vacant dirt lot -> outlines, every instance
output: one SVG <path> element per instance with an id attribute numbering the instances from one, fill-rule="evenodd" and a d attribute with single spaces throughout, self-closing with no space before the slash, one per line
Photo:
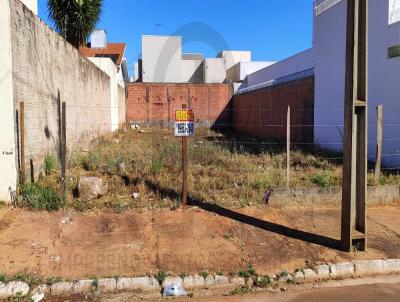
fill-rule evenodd
<path id="1" fill-rule="evenodd" d="M 0 210 L 0 272 L 10 275 L 20 272 L 39 275 L 44 277 L 55 276 L 70 278 L 143 275 L 161 270 L 176 273 L 195 273 L 206 270 L 210 272 L 236 272 L 250 263 L 254 265 L 257 271 L 264 274 L 304 267 L 306 260 L 310 263 L 318 262 L 339 261 L 352 258 L 362 259 L 379 258 L 400 258 L 400 207 L 373 208 L 369 209 L 369 249 L 367 253 L 358 252 L 347 254 L 334 249 L 340 230 L 339 220 L 340 214 L 339 210 L 334 208 L 287 208 L 279 210 L 269 207 L 238 210 L 230 210 L 213 206 L 211 212 L 211 207 L 201 205 L 204 209 L 193 207 L 184 211 L 156 210 L 137 210 L 119 214 L 101 212 L 84 214 L 75 212 L 37 213 L 16 209 L 11 210 L 4 215 L 5 209 Z"/>

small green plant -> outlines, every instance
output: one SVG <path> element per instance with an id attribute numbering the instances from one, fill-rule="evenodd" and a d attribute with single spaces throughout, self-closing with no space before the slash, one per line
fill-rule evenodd
<path id="1" fill-rule="evenodd" d="M 155 175 L 160 173 L 164 168 L 164 158 L 162 154 L 159 154 L 156 158 L 151 161 L 149 169 L 151 174 L 153 174 Z"/>
<path id="2" fill-rule="evenodd" d="M 20 206 L 36 210 L 41 210 L 54 211 L 58 210 L 64 206 L 64 202 L 56 195 L 52 189 L 48 188 L 44 188 L 36 184 L 29 183 L 22 185 L 21 192 L 23 198 Z"/>
<path id="3" fill-rule="evenodd" d="M 316 174 L 311 178 L 311 182 L 317 185 L 322 188 L 327 188 L 333 185 L 335 183 L 330 172 L 325 171 L 323 172 L 319 172 Z"/>
<path id="4" fill-rule="evenodd" d="M 32 286 L 36 286 L 42 283 L 42 279 L 41 278 L 26 274 L 27 273 L 19 273 L 9 278 L 8 282 L 9 281 L 11 280 L 16 281 L 26 282 L 28 285 Z"/>
<path id="5" fill-rule="evenodd" d="M 203 271 L 198 274 L 203 277 L 205 280 L 208 276 L 210 274 L 206 271 Z"/>
<path id="6" fill-rule="evenodd" d="M 254 283 L 254 285 L 260 288 L 265 288 L 273 284 L 273 279 L 271 277 L 267 276 L 260 276 L 257 278 L 255 278 Z"/>
<path id="7" fill-rule="evenodd" d="M 7 282 L 7 276 L 4 274 L 0 273 L 0 282 Z"/>
<path id="8" fill-rule="evenodd" d="M 252 292 L 252 289 L 247 285 L 242 285 L 238 287 L 231 291 L 231 295 L 243 295 L 248 294 Z"/>
<path id="9" fill-rule="evenodd" d="M 93 151 L 90 151 L 89 153 L 82 157 L 81 162 L 83 168 L 87 171 L 95 171 L 99 168 L 100 158 L 99 154 Z"/>
<path id="10" fill-rule="evenodd" d="M 62 279 L 58 277 L 50 276 L 52 277 L 49 277 L 45 279 L 45 283 L 50 286 L 53 284 L 54 284 L 61 281 Z"/>
<path id="11" fill-rule="evenodd" d="M 91 284 L 95 289 L 96 291 L 98 288 L 98 284 L 99 286 L 98 279 L 97 278 L 93 278 Z"/>
<path id="12" fill-rule="evenodd" d="M 219 276 L 223 276 L 224 274 L 224 272 L 223 271 L 219 271 L 215 274 Z"/>
<path id="13" fill-rule="evenodd" d="M 254 180 L 251 185 L 253 189 L 258 190 L 269 190 L 273 189 L 278 186 L 277 181 L 279 181 L 279 178 L 276 178 L 274 175 L 270 174 L 266 174 L 268 175 L 263 175 L 263 176 Z"/>
<path id="14" fill-rule="evenodd" d="M 254 276 L 256 275 L 256 271 L 253 265 L 252 264 L 248 264 L 248 273 L 250 276 Z"/>
<path id="15" fill-rule="evenodd" d="M 304 274 L 305 268 L 304 267 L 300 268 L 295 269 L 294 273 L 295 271 L 295 273 L 300 272 Z"/>
<path id="16" fill-rule="evenodd" d="M 252 264 L 248 264 L 247 269 L 243 269 L 238 272 L 238 275 L 243 278 L 247 279 L 251 277 L 256 275 L 256 271 L 253 265 Z"/>
<path id="17" fill-rule="evenodd" d="M 17 292 L 14 298 L 13 296 L 10 301 L 15 302 L 19 302 L 28 301 L 30 300 L 25 299 L 22 292 Z"/>
<path id="18" fill-rule="evenodd" d="M 287 271 L 283 271 L 278 274 L 277 275 L 278 278 L 283 278 L 288 277 L 289 273 Z"/>
<path id="19" fill-rule="evenodd" d="M 166 278 L 167 277 L 167 273 L 161 270 L 162 271 L 158 271 L 154 276 L 159 283 L 161 285 Z"/>
<path id="20" fill-rule="evenodd" d="M 239 277 L 241 277 L 247 279 L 249 278 L 249 275 L 247 270 L 240 270 L 238 273 Z"/>
<path id="21" fill-rule="evenodd" d="M 56 162 L 53 156 L 49 154 L 47 154 L 44 159 L 44 170 L 46 175 L 48 175 L 55 170 L 56 164 Z"/>

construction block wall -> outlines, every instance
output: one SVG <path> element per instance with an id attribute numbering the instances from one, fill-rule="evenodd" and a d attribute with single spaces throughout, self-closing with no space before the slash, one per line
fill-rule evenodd
<path id="1" fill-rule="evenodd" d="M 182 104 L 186 104 L 193 109 L 197 125 L 207 127 L 231 125 L 231 111 L 228 107 L 232 97 L 232 86 L 227 84 L 172 84 L 132 83 L 127 85 L 126 114 L 128 124 L 134 124 L 154 126 L 171 126 L 174 121 L 175 110 L 182 108 Z"/>
<path id="2" fill-rule="evenodd" d="M 314 76 L 305 78 L 281 84 L 235 95 L 233 99 L 233 122 L 235 131 L 265 139 L 269 139 L 281 141 L 286 141 L 287 107 L 291 106 L 291 138 L 292 142 L 313 142 L 314 132 Z"/>

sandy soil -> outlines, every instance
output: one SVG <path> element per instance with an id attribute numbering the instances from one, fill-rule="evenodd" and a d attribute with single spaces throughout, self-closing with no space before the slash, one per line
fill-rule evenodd
<path id="1" fill-rule="evenodd" d="M 239 211 L 213 207 L 216 214 L 208 207 L 204 209 L 193 207 L 184 211 L 150 210 L 135 211 L 123 214 L 115 214 L 102 212 L 85 214 L 71 212 L 45 213 L 35 213 L 17 209 L 7 212 L 0 221 L 0 272 L 11 275 L 20 271 L 45 277 L 52 276 L 71 278 L 142 275 L 162 270 L 174 273 L 196 273 L 206 270 L 212 272 L 236 272 L 251 263 L 259 273 L 273 273 L 284 269 L 289 270 L 304 266 L 306 261 L 310 263 L 337 261 L 352 259 L 400 258 L 400 207 L 373 208 L 369 209 L 369 248 L 367 253 L 358 252 L 347 254 L 335 249 L 340 230 L 340 210 L 333 208 L 288 208 L 279 210 L 272 208 L 250 208 Z"/>

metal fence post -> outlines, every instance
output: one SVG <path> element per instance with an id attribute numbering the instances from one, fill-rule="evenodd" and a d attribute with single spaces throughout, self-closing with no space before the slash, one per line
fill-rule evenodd
<path id="1" fill-rule="evenodd" d="M 380 182 L 381 167 L 382 153 L 383 128 L 383 105 L 378 105 L 377 108 L 377 125 L 376 154 L 375 170 L 374 179 L 374 186 L 378 186 Z"/>
<path id="2" fill-rule="evenodd" d="M 287 132 L 287 143 L 286 147 L 287 151 L 287 189 L 289 193 L 290 187 L 290 174 L 291 152 L 291 110 L 290 106 L 288 106 L 287 111 L 287 126 L 286 124 Z"/>

